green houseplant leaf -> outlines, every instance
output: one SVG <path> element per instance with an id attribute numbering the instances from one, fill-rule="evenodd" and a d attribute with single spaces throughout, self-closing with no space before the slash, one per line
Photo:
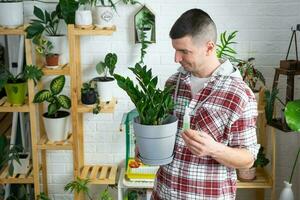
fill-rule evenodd
<path id="1" fill-rule="evenodd" d="M 300 100 L 294 100 L 296 101 L 292 101 L 288 102 L 285 108 L 285 110 L 284 112 L 286 121 L 289 127 L 294 131 L 300 132 Z"/>
<path id="2" fill-rule="evenodd" d="M 33 100 L 33 103 L 41 103 L 45 101 L 48 101 L 49 103 L 49 100 L 52 95 L 50 91 L 45 89 L 40 91 L 35 95 L 35 96 Z"/>
<path id="3" fill-rule="evenodd" d="M 61 75 L 53 79 L 50 85 L 50 89 L 53 94 L 55 95 L 59 94 L 62 90 L 65 84 L 65 76 L 63 75 Z"/>
<path id="4" fill-rule="evenodd" d="M 59 96 L 58 96 L 57 100 L 61 106 L 62 107 L 66 109 L 69 109 L 71 106 L 71 101 L 69 97 L 65 95 L 61 95 Z"/>

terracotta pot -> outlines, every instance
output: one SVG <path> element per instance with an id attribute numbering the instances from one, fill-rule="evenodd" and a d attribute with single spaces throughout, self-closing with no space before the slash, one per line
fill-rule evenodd
<path id="1" fill-rule="evenodd" d="M 241 181 L 245 181 L 245 182 L 254 180 L 256 177 L 256 168 L 252 167 L 254 168 L 246 169 L 237 169 L 238 180 L 239 179 Z"/>
<path id="2" fill-rule="evenodd" d="M 50 67 L 53 67 L 58 66 L 59 59 L 59 55 L 57 54 L 53 54 L 49 56 L 46 56 L 46 65 Z"/>

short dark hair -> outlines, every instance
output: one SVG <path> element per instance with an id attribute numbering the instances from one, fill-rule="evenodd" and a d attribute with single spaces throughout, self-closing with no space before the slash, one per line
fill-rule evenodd
<path id="1" fill-rule="evenodd" d="M 194 39 L 199 39 L 200 41 L 207 40 L 211 40 L 215 43 L 216 43 L 217 37 L 217 31 L 215 23 L 207 13 L 200 9 L 190 9 L 182 14 L 176 21 L 172 27 L 170 31 L 169 36 L 173 39 L 178 39 L 186 36 L 190 36 Z"/>

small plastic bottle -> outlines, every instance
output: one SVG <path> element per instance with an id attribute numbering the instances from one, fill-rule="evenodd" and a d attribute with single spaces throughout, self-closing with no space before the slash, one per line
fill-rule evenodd
<path id="1" fill-rule="evenodd" d="M 190 129 L 190 110 L 188 106 L 188 103 L 186 103 L 185 106 L 185 111 L 183 119 L 183 131 L 187 129 Z"/>

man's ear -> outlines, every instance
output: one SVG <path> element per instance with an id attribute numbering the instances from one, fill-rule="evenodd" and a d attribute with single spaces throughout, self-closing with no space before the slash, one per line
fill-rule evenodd
<path id="1" fill-rule="evenodd" d="M 212 41 L 208 41 L 206 45 L 207 46 L 206 53 L 207 56 L 212 55 L 215 51 L 215 43 Z"/>

